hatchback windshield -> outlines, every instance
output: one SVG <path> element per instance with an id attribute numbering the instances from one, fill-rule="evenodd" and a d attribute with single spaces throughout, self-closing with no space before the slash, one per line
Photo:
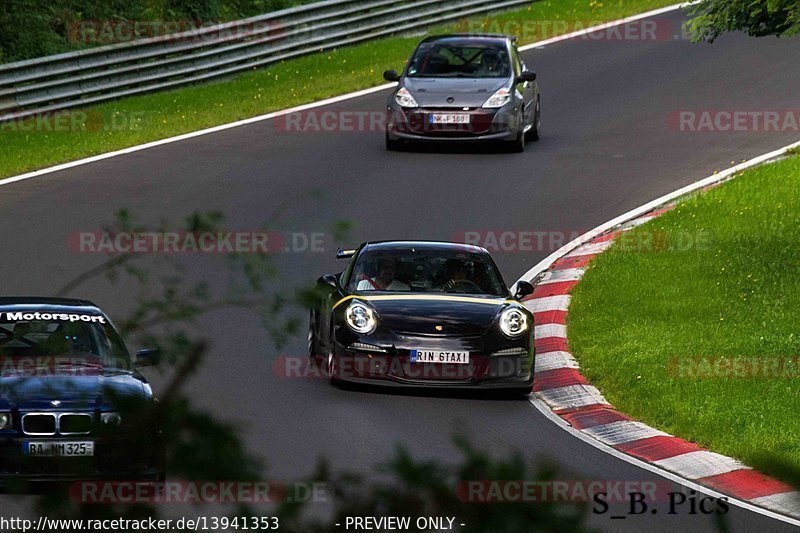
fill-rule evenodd
<path id="1" fill-rule="evenodd" d="M 409 249 L 390 251 L 379 250 L 362 252 L 359 257 L 350 277 L 349 284 L 350 292 L 387 291 L 479 294 L 506 297 L 508 292 L 496 267 L 489 257 L 483 254 L 454 250 L 418 250 Z"/>
<path id="2" fill-rule="evenodd" d="M 503 43 L 448 39 L 423 43 L 418 47 L 410 62 L 407 76 L 414 78 L 422 77 L 429 78 L 449 78 L 453 77 L 476 78 L 504 78 L 510 75 L 510 64 L 508 51 Z"/>
<path id="3" fill-rule="evenodd" d="M 116 332 L 104 317 L 89 315 L 34 312 L 26 312 L 18 313 L 0 313 L 0 371 L 6 368 L 13 368 L 14 364 L 22 360 L 31 361 L 33 365 L 50 365 L 52 360 L 58 358 L 60 364 L 71 365 L 123 368 L 130 366 L 129 357 L 124 345 Z"/>

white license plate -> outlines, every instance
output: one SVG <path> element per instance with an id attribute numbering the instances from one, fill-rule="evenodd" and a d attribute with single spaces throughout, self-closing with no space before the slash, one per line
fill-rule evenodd
<path id="1" fill-rule="evenodd" d="M 460 364 L 469 364 L 469 352 L 465 351 L 453 351 L 431 350 L 411 350 L 410 358 L 412 363 L 437 363 Z"/>
<path id="2" fill-rule="evenodd" d="M 435 113 L 430 115 L 429 120 L 431 124 L 470 124 L 470 114 L 460 113 Z"/>
<path id="3" fill-rule="evenodd" d="M 78 442 L 23 442 L 23 454 L 32 457 L 89 457 L 94 456 L 94 442 L 90 441 L 82 441 Z"/>

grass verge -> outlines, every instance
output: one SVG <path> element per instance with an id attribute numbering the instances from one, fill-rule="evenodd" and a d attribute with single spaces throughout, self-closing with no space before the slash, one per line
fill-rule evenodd
<path id="1" fill-rule="evenodd" d="M 716 189 L 687 198 L 676 209 L 636 229 L 595 260 L 574 292 L 569 314 L 569 341 L 584 373 L 618 409 L 657 428 L 741 460 L 772 475 L 787 478 L 783 464 L 800 470 L 800 327 L 800 157 L 793 156 L 782 161 L 753 169 Z"/>
<path id="2" fill-rule="evenodd" d="M 238 120 L 384 83 L 381 76 L 383 70 L 401 67 L 421 37 L 415 36 L 388 38 L 308 56 L 244 74 L 233 79 L 135 97 L 81 109 L 65 116 L 0 124 L 0 178 L 36 169 Z M 518 10 L 465 20 L 452 25 L 433 29 L 430 33 L 469 29 L 473 31 L 480 22 L 487 31 L 509 31 L 518 33 L 522 44 L 598 23 L 617 19 L 675 3 L 671 0 L 543 0 Z M 547 22 L 541 26 L 530 22 Z"/>

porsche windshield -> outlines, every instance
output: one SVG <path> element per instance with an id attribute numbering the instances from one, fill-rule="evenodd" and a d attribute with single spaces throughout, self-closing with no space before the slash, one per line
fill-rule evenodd
<path id="1" fill-rule="evenodd" d="M 53 360 L 64 366 L 91 366 L 101 368 L 114 368 L 125 369 L 130 367 L 130 360 L 127 351 L 115 330 L 103 317 L 84 315 L 25 311 L 21 313 L 3 313 L 0 322 L 0 370 L 21 361 L 28 361 L 26 368 L 40 366 L 52 366 Z M 94 321 L 81 319 L 81 317 L 94 318 Z M 66 318 L 65 320 L 55 320 L 51 317 Z"/>
<path id="2" fill-rule="evenodd" d="M 508 51 L 503 43 L 459 40 L 445 40 L 422 43 L 417 49 L 409 64 L 407 76 L 414 78 L 507 78 L 510 74 L 510 64 Z"/>
<path id="3" fill-rule="evenodd" d="M 504 297 L 508 296 L 508 292 L 496 267 L 489 257 L 483 254 L 454 250 L 407 249 L 392 251 L 378 250 L 361 252 L 350 276 L 349 285 L 349 292 L 367 292 L 371 291 L 453 293 L 485 295 Z"/>

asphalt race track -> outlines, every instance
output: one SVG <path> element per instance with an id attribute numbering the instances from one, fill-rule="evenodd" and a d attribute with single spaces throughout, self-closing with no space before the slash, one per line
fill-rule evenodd
<path id="1" fill-rule="evenodd" d="M 0 188 L 0 293 L 48 296 L 81 272 L 101 263 L 103 256 L 71 252 L 66 243 L 71 232 L 100 230 L 119 208 L 127 207 L 145 221 L 177 220 L 194 210 L 222 209 L 231 228 L 254 229 L 283 204 L 290 205 L 274 226 L 289 233 L 325 232 L 337 219 L 354 222 L 348 243 L 401 238 L 449 240 L 465 231 L 524 231 L 581 232 L 742 159 L 754 157 L 797 140 L 797 132 L 685 133 L 668 127 L 668 116 L 678 110 L 781 110 L 797 108 L 800 41 L 725 36 L 712 46 L 678 39 L 654 42 L 577 39 L 525 52 L 528 67 L 537 72 L 543 96 L 543 138 L 520 155 L 473 149 L 428 149 L 404 153 L 386 153 L 382 131 L 288 133 L 266 121 L 94 163 Z M 550 459 L 564 466 L 563 479 L 649 480 L 661 478 L 604 453 L 568 435 L 527 402 L 342 391 L 312 379 L 281 379 L 273 374 L 272 363 L 277 356 L 305 356 L 305 331 L 276 352 L 250 312 L 214 311 L 202 324 L 214 346 L 206 366 L 190 385 L 195 402 L 240 425 L 251 451 L 270 464 L 266 478 L 291 479 L 311 473 L 319 456 L 327 457 L 335 468 L 365 470 L 388 459 L 397 443 L 411 448 L 417 456 L 451 462 L 459 457 L 450 437 L 458 431 L 499 456 L 518 450 L 533 460 Z M 325 253 L 293 252 L 278 255 L 282 286 L 302 286 L 341 266 L 334 259 L 336 243 L 327 242 Z M 610 513 L 592 518 L 590 524 L 605 530 L 670 531 L 712 529 L 712 518 L 699 515 L 649 515 L 612 521 Z M 532 252 L 510 251 L 493 254 L 509 284 L 553 250 L 547 247 Z M 98 280 L 72 296 L 91 299 L 115 317 L 130 309 L 119 291 Z M 733 506 L 728 516 L 734 531 L 788 531 L 790 526 Z M 387 94 L 383 92 L 336 104 L 335 110 L 381 111 Z M 221 259 L 201 257 L 194 264 L 198 275 L 225 278 Z M 28 514 L 26 499 L 3 497 L 0 506 L 8 514 Z M 681 25 L 680 14 L 659 17 L 659 24 Z M 375 65 L 377 72 L 401 65 Z"/>

